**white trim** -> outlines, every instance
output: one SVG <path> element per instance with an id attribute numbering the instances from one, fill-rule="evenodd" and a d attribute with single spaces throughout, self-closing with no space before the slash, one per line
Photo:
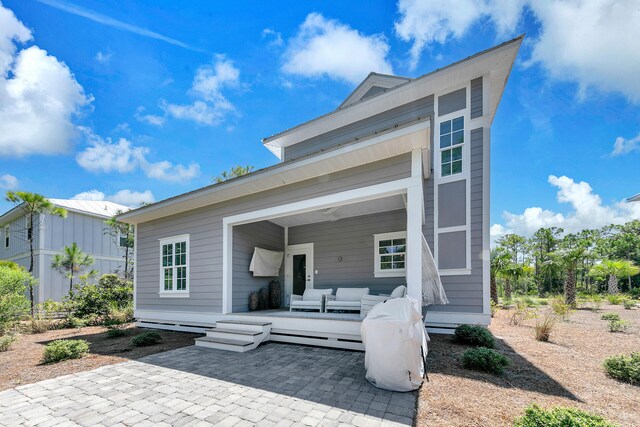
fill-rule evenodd
<path id="1" fill-rule="evenodd" d="M 10 234 L 10 224 L 6 224 L 4 228 L 4 247 L 5 249 L 9 249 L 10 247 L 10 239 L 11 241 Z"/>
<path id="2" fill-rule="evenodd" d="M 466 231 L 467 230 L 467 226 L 466 225 L 462 225 L 460 226 L 455 226 L 439 228 L 439 232 L 440 234 L 454 232 L 462 231 Z"/>
<path id="3" fill-rule="evenodd" d="M 483 180 L 482 185 L 483 191 L 482 204 L 482 250 L 483 280 L 483 313 L 487 314 L 491 314 L 490 297 L 490 206 L 490 127 L 483 127 Z"/>
<path id="4" fill-rule="evenodd" d="M 166 237 L 158 239 L 159 243 L 159 288 L 158 295 L 161 297 L 165 297 L 184 298 L 189 297 L 190 287 L 190 234 L 183 234 L 181 235 Z M 171 256 L 172 260 L 172 264 L 170 268 L 172 268 L 172 290 L 164 290 L 164 270 L 168 267 L 163 267 L 162 263 L 163 257 L 162 248 L 166 245 L 172 245 L 172 252 Z M 175 265 L 175 243 L 186 243 L 186 265 Z M 179 267 L 186 267 L 186 289 L 182 290 L 177 290 L 177 282 L 178 278 L 177 271 Z"/>
<path id="5" fill-rule="evenodd" d="M 471 324 L 490 325 L 490 314 L 480 313 L 451 312 L 431 311 L 427 310 L 424 323 L 429 326 L 434 326 L 434 324 L 441 324 L 438 326 L 448 325 Z"/>
<path id="6" fill-rule="evenodd" d="M 406 241 L 407 235 L 406 230 L 404 231 L 374 234 L 374 278 L 385 277 L 406 277 L 407 248 L 406 250 L 407 243 Z M 405 268 L 401 269 L 382 270 L 380 267 L 380 257 L 382 256 L 379 252 L 379 243 L 381 240 L 400 239 L 405 238 Z"/>
<path id="7" fill-rule="evenodd" d="M 133 302 L 134 312 L 137 308 L 137 265 L 138 261 L 137 257 L 138 235 L 138 226 L 134 226 L 134 237 L 133 260 Z M 127 267 L 125 264 L 125 270 Z"/>
<path id="8" fill-rule="evenodd" d="M 455 276 L 466 275 L 470 275 L 472 271 L 470 268 L 463 268 L 461 269 L 439 269 L 439 272 L 441 276 Z"/>
<path id="9" fill-rule="evenodd" d="M 231 313 L 233 305 L 232 283 L 233 275 L 233 225 L 228 222 L 226 218 L 223 218 L 223 242 L 222 246 L 223 254 L 223 275 L 222 279 L 223 291 L 222 312 L 225 314 Z"/>
<path id="10" fill-rule="evenodd" d="M 44 214 L 40 214 L 39 228 L 38 233 L 38 246 L 45 247 L 45 231 L 44 222 L 46 217 Z M 45 264 L 44 256 L 38 256 L 38 276 L 37 278 L 40 285 L 43 283 L 44 276 Z M 42 286 L 38 286 L 37 290 L 39 303 L 44 303 L 44 293 L 42 290 Z M 94 260 L 96 259 L 94 256 Z"/>
<path id="11" fill-rule="evenodd" d="M 423 182 L 422 163 L 422 154 L 420 149 L 414 149 L 412 153 L 411 185 L 407 189 L 407 244 L 406 271 L 407 295 L 414 298 L 422 304 L 422 239 L 423 233 L 422 229 L 424 217 Z"/>

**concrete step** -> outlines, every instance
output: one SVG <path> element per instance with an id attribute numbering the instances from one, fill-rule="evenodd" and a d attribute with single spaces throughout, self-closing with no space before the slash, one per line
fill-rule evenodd
<path id="1" fill-rule="evenodd" d="M 224 328 L 216 327 L 217 328 L 208 329 L 206 332 L 206 336 L 210 338 L 217 338 L 238 340 L 238 341 L 254 343 L 255 342 L 260 342 L 265 334 L 265 332 L 251 331 Z"/>
<path id="2" fill-rule="evenodd" d="M 205 347 L 223 350 L 238 352 L 245 352 L 254 349 L 259 343 L 241 341 L 236 339 L 222 338 L 202 337 L 195 340 L 195 345 Z"/>
<path id="3" fill-rule="evenodd" d="M 216 322 L 216 328 L 220 328 L 229 330 L 246 331 L 262 333 L 269 333 L 271 326 L 271 322 L 264 322 L 241 320 L 224 320 L 220 320 Z"/>

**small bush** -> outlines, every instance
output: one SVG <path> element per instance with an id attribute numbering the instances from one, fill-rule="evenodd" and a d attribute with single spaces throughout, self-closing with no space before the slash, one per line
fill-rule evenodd
<path id="1" fill-rule="evenodd" d="M 106 274 L 100 278 L 97 285 L 90 284 L 86 284 L 78 289 L 72 297 L 74 304 L 74 316 L 79 317 L 86 317 L 90 315 L 99 316 L 108 316 L 110 308 L 114 305 L 119 308 L 124 308 L 131 304 L 133 300 L 133 287 L 131 282 L 127 281 L 115 274 Z"/>
<path id="2" fill-rule="evenodd" d="M 551 333 L 556 325 L 558 321 L 558 317 L 554 314 L 547 311 L 544 316 L 536 321 L 535 329 L 535 336 L 536 340 L 545 342 L 549 341 Z"/>
<path id="3" fill-rule="evenodd" d="M 614 319 L 609 321 L 608 326 L 610 332 L 625 332 L 628 328 L 630 324 L 630 322 L 625 320 L 616 320 Z"/>
<path id="4" fill-rule="evenodd" d="M 148 346 L 154 345 L 160 343 L 162 339 L 159 333 L 155 332 L 146 332 L 141 334 L 137 335 L 131 339 L 131 345 L 135 347 Z"/>
<path id="5" fill-rule="evenodd" d="M 41 318 L 32 318 L 29 324 L 29 331 L 33 334 L 38 334 L 43 333 L 51 329 L 52 329 L 52 321 L 48 319 Z"/>
<path id="6" fill-rule="evenodd" d="M 121 324 L 128 323 L 133 321 L 133 309 L 132 305 L 128 305 L 124 307 L 119 306 L 117 303 L 112 302 L 109 306 L 107 323 L 115 325 L 116 324 Z"/>
<path id="7" fill-rule="evenodd" d="M 597 415 L 573 408 L 557 407 L 550 410 L 543 409 L 536 405 L 531 405 L 525 409 L 525 414 L 515 420 L 514 427 L 618 427 L 612 423 Z"/>
<path id="8" fill-rule="evenodd" d="M 636 306 L 636 302 L 633 300 L 629 299 L 625 299 L 623 302 L 623 304 L 624 308 L 630 310 Z"/>
<path id="9" fill-rule="evenodd" d="M 559 316 L 565 321 L 567 321 L 572 313 L 571 306 L 565 303 L 563 297 L 555 297 L 551 302 L 551 306 L 554 313 Z"/>
<path id="10" fill-rule="evenodd" d="M 610 305 L 621 305 L 624 299 L 624 296 L 620 294 L 610 294 L 606 296 L 606 297 Z"/>
<path id="11" fill-rule="evenodd" d="M 510 317 L 510 323 L 517 326 L 522 324 L 526 320 L 535 317 L 535 311 L 529 308 L 528 307 L 525 302 L 522 301 L 517 299 L 514 310 Z"/>
<path id="12" fill-rule="evenodd" d="M 636 287 L 638 288 L 634 288 L 629 291 L 629 296 L 633 299 L 640 299 L 640 287 Z"/>
<path id="13" fill-rule="evenodd" d="M 12 345 L 17 339 L 14 335 L 8 335 L 0 337 L 0 352 L 5 352 L 9 350 Z"/>
<path id="14" fill-rule="evenodd" d="M 511 363 L 508 358 L 492 349 L 483 347 L 479 347 L 464 351 L 462 358 L 462 364 L 464 368 L 487 372 L 499 375 L 503 373 L 505 367 Z"/>
<path id="15" fill-rule="evenodd" d="M 618 313 L 613 312 L 609 312 L 602 315 L 601 316 L 601 320 L 607 320 L 605 321 L 616 320 L 620 320 L 620 317 Z"/>
<path id="16" fill-rule="evenodd" d="M 596 311 L 600 310 L 603 300 L 602 296 L 598 294 L 593 294 L 590 298 L 591 303 L 594 310 Z"/>
<path id="17" fill-rule="evenodd" d="M 492 299 L 490 302 L 491 317 L 494 318 L 500 308 L 498 304 L 496 304 Z"/>
<path id="18" fill-rule="evenodd" d="M 87 341 L 83 340 L 57 340 L 47 344 L 44 350 L 43 363 L 56 363 L 64 360 L 80 358 L 89 352 L 89 345 Z"/>
<path id="19" fill-rule="evenodd" d="M 490 331 L 484 327 L 477 325 L 460 325 L 455 330 L 454 335 L 454 339 L 458 342 L 474 346 L 490 348 L 495 348 L 495 343 L 494 338 Z"/>
<path id="20" fill-rule="evenodd" d="M 30 304 L 25 292 L 29 286 L 35 286 L 38 282 L 27 272 L 21 268 L 16 269 L 8 265 L 0 266 L 0 334 L 12 329 L 20 318 L 27 313 Z"/>
<path id="21" fill-rule="evenodd" d="M 87 320 L 72 316 L 69 316 L 66 320 L 66 326 L 69 328 L 77 328 L 79 329 L 84 327 L 87 326 Z"/>
<path id="22" fill-rule="evenodd" d="M 612 356 L 606 359 L 605 360 L 603 365 L 605 370 L 609 376 L 615 379 L 633 384 L 640 385 L 640 352 L 635 352 L 628 356 L 622 355 Z"/>
<path id="23" fill-rule="evenodd" d="M 111 338 L 112 339 L 122 337 L 126 335 L 127 333 L 125 329 L 117 327 L 118 326 L 113 326 L 109 327 L 106 333 L 107 338 Z"/>

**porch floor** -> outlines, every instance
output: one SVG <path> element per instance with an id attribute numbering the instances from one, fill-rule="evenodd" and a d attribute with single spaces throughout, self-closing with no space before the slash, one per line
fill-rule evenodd
<path id="1" fill-rule="evenodd" d="M 285 308 L 281 309 L 274 309 L 246 312 L 232 313 L 233 316 L 266 317 L 289 318 L 317 319 L 361 322 L 363 320 L 360 315 L 360 313 L 323 313 L 308 311 L 290 311 Z"/>

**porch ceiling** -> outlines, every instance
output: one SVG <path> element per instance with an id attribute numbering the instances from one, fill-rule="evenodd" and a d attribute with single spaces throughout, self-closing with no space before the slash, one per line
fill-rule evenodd
<path id="1" fill-rule="evenodd" d="M 358 203 L 350 204 L 319 210 L 272 219 L 270 221 L 280 226 L 291 227 L 315 223 L 334 221 L 341 219 L 403 209 L 406 207 L 404 195 L 397 195 Z"/>

